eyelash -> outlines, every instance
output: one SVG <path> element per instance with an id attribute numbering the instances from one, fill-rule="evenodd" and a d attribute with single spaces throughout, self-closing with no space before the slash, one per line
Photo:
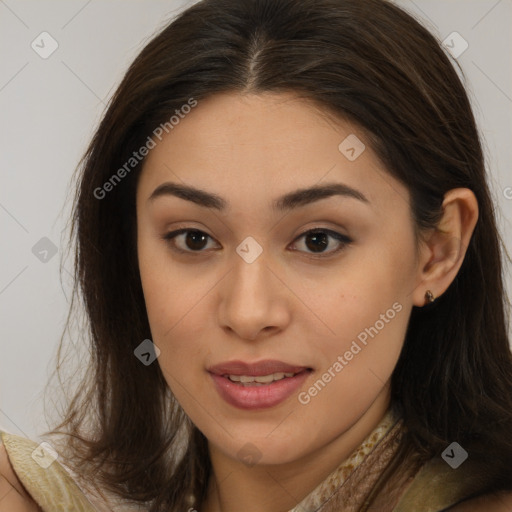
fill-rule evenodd
<path id="1" fill-rule="evenodd" d="M 309 257 L 314 259 L 323 258 L 327 258 L 343 250 L 348 245 L 354 241 L 347 236 L 325 228 L 311 228 L 300 235 L 291 243 L 295 243 L 302 238 L 310 234 L 316 234 L 323 233 L 340 242 L 340 246 L 336 249 L 331 251 L 318 253 L 306 253 Z M 206 251 L 202 250 L 196 251 L 180 249 L 175 245 L 174 240 L 178 235 L 185 233 L 194 232 L 205 235 L 213 240 L 213 237 L 212 237 L 203 231 L 192 228 L 182 228 L 163 235 L 161 239 L 165 240 L 173 251 L 183 254 L 189 254 L 198 255 Z"/>

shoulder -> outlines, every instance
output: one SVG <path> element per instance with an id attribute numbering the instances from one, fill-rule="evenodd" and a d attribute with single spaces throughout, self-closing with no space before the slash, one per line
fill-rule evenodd
<path id="1" fill-rule="evenodd" d="M 40 509 L 35 502 L 27 492 L 21 483 L 13 469 L 4 445 L 0 441 L 0 512 L 40 512 Z"/>
<path id="2" fill-rule="evenodd" d="M 490 495 L 486 495 L 465 501 L 449 509 L 450 512 L 508 512 L 512 511 L 512 491 L 500 493 Z"/>
<path id="3" fill-rule="evenodd" d="M 63 511 L 86 512 L 96 512 L 96 508 L 88 498 L 88 494 L 80 486 L 68 469 L 58 461 L 59 455 L 49 443 L 38 445 L 36 441 L 0 430 L 0 438 L 3 443 L 3 470 L 1 469 L 7 496 L 16 497 L 16 501 L 12 505 L 1 499 L 0 494 L 0 512 L 50 512 Z"/>

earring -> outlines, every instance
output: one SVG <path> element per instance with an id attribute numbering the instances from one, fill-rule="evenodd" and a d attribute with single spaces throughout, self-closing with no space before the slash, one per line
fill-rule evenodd
<path id="1" fill-rule="evenodd" d="M 425 294 L 425 299 L 427 303 L 433 303 L 435 300 L 435 298 L 433 294 L 430 290 L 427 290 Z"/>

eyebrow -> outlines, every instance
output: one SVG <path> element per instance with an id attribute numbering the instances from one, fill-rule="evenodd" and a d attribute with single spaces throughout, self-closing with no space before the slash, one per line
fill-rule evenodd
<path id="1" fill-rule="evenodd" d="M 341 196 L 356 199 L 369 205 L 369 201 L 363 193 L 353 188 L 341 183 L 329 183 L 324 185 L 318 185 L 307 188 L 298 189 L 288 193 L 278 198 L 273 202 L 272 207 L 278 211 L 286 211 L 313 203 L 320 200 L 334 196 Z M 228 206 L 228 202 L 224 199 L 216 194 L 187 185 L 180 184 L 169 182 L 165 182 L 157 187 L 149 197 L 147 202 L 152 202 L 159 197 L 168 196 L 174 196 L 194 203 L 200 206 L 221 211 L 225 210 Z"/>

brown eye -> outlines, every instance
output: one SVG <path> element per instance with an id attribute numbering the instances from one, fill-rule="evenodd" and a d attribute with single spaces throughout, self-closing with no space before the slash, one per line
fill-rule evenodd
<path id="1" fill-rule="evenodd" d="M 166 234 L 163 238 L 171 244 L 174 249 L 180 252 L 204 252 L 205 247 L 207 247 L 208 239 L 212 239 L 209 235 L 199 230 L 185 229 L 182 229 Z"/>
<path id="2" fill-rule="evenodd" d="M 314 252 L 322 252 L 328 247 L 329 243 L 329 237 L 326 233 L 318 232 L 308 233 L 305 237 L 305 243 L 308 249 Z"/>
<path id="3" fill-rule="evenodd" d="M 347 245 L 353 241 L 349 237 L 333 231 L 325 229 L 317 229 L 307 231 L 298 237 L 294 243 L 295 245 L 299 239 L 304 239 L 304 243 L 302 245 L 306 247 L 306 253 L 310 252 L 312 254 L 325 254 L 329 255 L 337 252 L 343 249 Z M 332 245 L 336 248 L 325 251 Z M 333 243 L 330 241 L 332 240 L 336 241 Z M 298 251 L 302 249 L 294 249 Z"/>
<path id="4" fill-rule="evenodd" d="M 304 233 L 297 238 L 293 244 L 297 246 L 298 240 L 304 239 L 303 245 L 305 249 L 301 248 L 295 249 L 310 255 L 329 256 L 340 251 L 353 241 L 350 238 L 339 233 L 326 229 L 321 229 L 315 228 Z M 170 244 L 172 249 L 178 252 L 192 254 L 206 252 L 205 249 L 209 249 L 208 244 L 209 240 L 214 240 L 211 236 L 201 230 L 183 228 L 164 235 L 163 239 Z"/>

